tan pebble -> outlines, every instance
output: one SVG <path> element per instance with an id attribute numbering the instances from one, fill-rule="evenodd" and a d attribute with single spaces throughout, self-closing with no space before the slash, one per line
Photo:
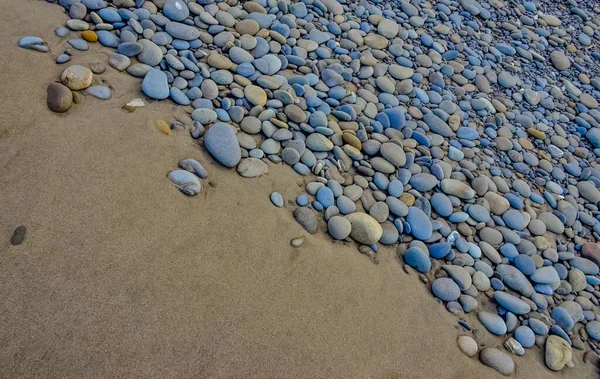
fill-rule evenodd
<path id="1" fill-rule="evenodd" d="M 362 144 L 361 142 L 356 136 L 349 132 L 345 132 L 343 135 L 343 141 L 347 143 L 359 150 L 363 149 L 362 148 Z"/>
<path id="2" fill-rule="evenodd" d="M 519 144 L 523 149 L 528 150 L 532 150 L 534 147 L 532 143 L 529 139 L 523 137 L 518 139 Z"/>
<path id="3" fill-rule="evenodd" d="M 415 201 L 415 197 L 411 194 L 406 192 L 402 194 L 399 199 L 407 206 L 409 206 L 409 207 L 413 205 Z"/>
<path id="4" fill-rule="evenodd" d="M 157 129 L 157 130 L 166 135 L 171 135 L 173 134 L 168 123 L 166 121 L 162 120 L 156 120 L 155 122 L 155 126 Z"/>
<path id="5" fill-rule="evenodd" d="M 545 133 L 544 132 L 539 130 L 532 127 L 527 130 L 529 134 L 538 139 L 545 139 L 546 137 Z"/>

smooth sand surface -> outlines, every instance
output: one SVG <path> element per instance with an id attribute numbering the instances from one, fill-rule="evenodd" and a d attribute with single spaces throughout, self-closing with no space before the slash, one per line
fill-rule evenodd
<path id="1" fill-rule="evenodd" d="M 89 97 L 65 114 L 55 114 L 46 108 L 46 86 L 66 68 L 53 62 L 67 45 L 52 32 L 67 19 L 60 7 L 37 0 L 0 0 L 1 68 L 0 163 L 0 376 L 4 378 L 419 378 L 502 378 L 499 374 L 459 352 L 454 340 L 465 332 L 458 329 L 456 317 L 447 312 L 415 275 L 406 275 L 393 249 L 382 248 L 380 265 L 374 265 L 350 243 L 334 243 L 323 231 L 309 236 L 293 219 L 289 202 L 283 210 L 270 205 L 269 196 L 275 189 L 291 200 L 301 192 L 304 180 L 286 166 L 269 164 L 269 176 L 248 180 L 216 164 L 189 136 L 189 116 L 170 101 L 151 103 L 131 114 L 121 110 L 122 105 L 141 95 L 139 80 L 110 68 L 100 77 L 115 89 L 112 100 L 104 101 Z M 543 352 L 536 347 L 515 358 L 517 378 L 597 378 L 591 366 L 582 362 L 580 352 L 575 352 L 575 368 L 552 374 L 542 362 Z M 186 199 L 165 177 L 184 158 L 198 159 L 210 174 L 199 196 Z M 107 63 L 111 50 L 94 44 L 88 53 L 76 52 L 70 64 Z M 188 123 L 188 130 L 166 137 L 151 125 L 158 117 L 172 122 L 177 116 Z M 16 48 L 22 35 L 43 36 L 52 50 L 47 54 Z M 28 230 L 25 242 L 19 246 L 9 245 L 14 228 L 24 224 Z M 307 242 L 299 249 L 291 248 L 289 240 L 304 234 Z M 486 346 L 501 346 L 502 339 L 486 335 Z M 466 317 L 474 328 L 482 328 L 472 315 Z"/>

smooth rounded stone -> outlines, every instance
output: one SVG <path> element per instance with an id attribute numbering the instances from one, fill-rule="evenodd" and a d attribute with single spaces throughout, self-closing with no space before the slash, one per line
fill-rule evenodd
<path id="1" fill-rule="evenodd" d="M 392 164 L 397 167 L 403 167 L 406 163 L 406 156 L 403 148 L 395 143 L 391 142 L 387 142 L 382 144 L 380 148 L 380 153 L 386 160 Z"/>
<path id="2" fill-rule="evenodd" d="M 48 52 L 48 47 L 43 39 L 39 37 L 30 36 L 26 36 L 20 38 L 18 42 L 18 46 L 25 49 L 34 50 L 41 52 Z M 74 24 L 79 23 L 83 24 L 82 29 L 79 30 L 85 30 L 88 28 L 88 24 L 82 21 L 78 20 L 68 20 L 67 25 L 68 25 L 70 21 Z"/>
<path id="3" fill-rule="evenodd" d="M 233 128 L 231 125 L 225 123 L 219 122 L 210 127 L 205 134 L 205 147 L 214 158 L 226 167 L 235 167 L 240 162 L 241 156 L 241 150 Z M 262 166 L 260 168 L 265 169 Z"/>
<path id="4" fill-rule="evenodd" d="M 167 0 L 164 4 L 162 11 L 165 16 L 171 20 L 176 21 L 182 21 L 186 19 L 189 15 L 189 9 L 187 5 L 184 1 L 180 0 Z"/>
<path id="5" fill-rule="evenodd" d="M 452 195 L 465 200 L 472 200 L 475 196 L 475 191 L 466 184 L 458 180 L 454 179 L 443 179 L 440 184 L 440 186 L 443 192 L 449 195 Z"/>
<path id="6" fill-rule="evenodd" d="M 219 69 L 226 69 L 226 70 L 230 69 L 233 65 L 233 64 L 230 59 L 226 56 L 220 54 L 214 53 L 208 56 L 207 62 L 209 66 Z"/>
<path id="7" fill-rule="evenodd" d="M 487 209 L 486 209 L 482 206 L 478 204 L 474 204 L 470 206 L 469 205 L 468 212 L 469 214 L 475 221 L 487 223 L 490 219 L 490 215 Z"/>
<path id="8" fill-rule="evenodd" d="M 555 307 L 552 311 L 551 315 L 553 320 L 555 321 L 557 325 L 561 327 L 564 330 L 570 330 L 574 325 L 574 321 L 569 313 L 565 308 L 561 307 Z"/>
<path id="9" fill-rule="evenodd" d="M 86 22 L 82 20 L 74 19 L 69 19 L 71 20 L 67 20 L 66 24 L 69 29 L 76 31 L 84 31 L 89 29 L 89 24 Z M 25 38 L 27 37 L 22 37 Z"/>
<path id="10" fill-rule="evenodd" d="M 565 228 L 564 224 L 562 222 L 558 217 L 553 214 L 549 212 L 543 212 L 537 215 L 537 220 L 541 221 L 546 225 L 546 229 L 554 233 L 561 234 L 564 232 Z"/>
<path id="11" fill-rule="evenodd" d="M 384 202 L 379 201 L 372 205 L 369 210 L 369 214 L 379 222 L 381 223 L 388 219 L 389 213 L 389 209 L 386 203 Z"/>
<path id="12" fill-rule="evenodd" d="M 571 285 L 574 292 L 578 292 L 583 290 L 587 287 L 587 283 L 585 275 L 582 271 L 576 268 L 571 268 L 568 273 L 568 280 Z"/>
<path id="13" fill-rule="evenodd" d="M 382 19 L 379 23 L 377 27 L 377 30 L 379 34 L 387 38 L 387 39 L 391 39 L 395 38 L 398 34 L 399 30 L 399 26 L 398 23 L 393 20 L 389 19 Z"/>
<path id="14" fill-rule="evenodd" d="M 246 158 L 241 160 L 237 167 L 238 174 L 245 178 L 252 178 L 261 176 L 268 173 L 268 167 L 262 160 L 255 158 Z"/>
<path id="15" fill-rule="evenodd" d="M 89 87 L 92 83 L 93 77 L 93 73 L 89 68 L 79 65 L 73 65 L 64 70 L 61 76 L 61 82 L 65 85 L 72 90 L 81 90 Z"/>
<path id="16" fill-rule="evenodd" d="M 123 71 L 129 67 L 131 63 L 131 60 L 127 57 L 123 55 L 114 52 L 108 62 L 110 66 L 119 71 Z"/>
<path id="17" fill-rule="evenodd" d="M 360 243 L 368 245 L 377 242 L 381 238 L 383 231 L 381 225 L 371 216 L 365 213 L 360 212 L 356 212 L 351 214 L 344 216 L 352 225 L 352 230 L 350 234 L 351 238 Z"/>
<path id="18" fill-rule="evenodd" d="M 593 320 L 595 321 L 589 321 L 586 326 L 585 329 L 588 335 L 597 341 L 600 341 L 600 321 Z"/>
<path id="19" fill-rule="evenodd" d="M 292 121 L 296 123 L 301 123 L 306 121 L 306 115 L 302 109 L 296 105 L 294 104 L 290 104 L 285 107 L 285 113 L 288 118 Z"/>
<path id="20" fill-rule="evenodd" d="M 261 121 L 257 118 L 252 116 L 248 116 L 241 120 L 240 127 L 243 132 L 250 134 L 256 134 L 260 132 L 261 130 Z"/>
<path id="21" fill-rule="evenodd" d="M 531 309 L 528 303 L 508 293 L 504 292 L 496 291 L 494 294 L 494 299 L 503 307 L 509 311 L 513 313 L 518 315 L 530 313 Z"/>
<path id="22" fill-rule="evenodd" d="M 218 88 L 216 83 L 211 79 L 207 79 L 202 82 L 200 89 L 202 93 L 202 97 L 206 99 L 213 100 L 218 96 Z"/>
<path id="23" fill-rule="evenodd" d="M 169 180 L 175 184 L 181 192 L 188 196 L 192 196 L 197 194 L 201 191 L 201 186 L 200 182 L 196 176 L 188 171 L 179 169 L 177 170 L 171 171 L 168 175 Z"/>
<path id="24" fill-rule="evenodd" d="M 567 341 L 560 337 L 556 335 L 549 335 L 546 340 L 545 347 L 545 362 L 547 367 L 554 371 L 558 371 L 562 370 L 567 363 L 571 362 L 572 358 L 572 352 L 571 347 Z"/>
<path id="25" fill-rule="evenodd" d="M 198 108 L 193 111 L 191 115 L 192 119 L 204 125 L 209 124 L 213 122 L 217 119 L 217 114 L 214 110 L 206 108 Z"/>
<path id="26" fill-rule="evenodd" d="M 600 268 L 592 261 L 586 258 L 577 257 L 569 261 L 572 267 L 576 268 L 580 270 L 587 275 L 595 275 L 600 272 Z"/>
<path id="27" fill-rule="evenodd" d="M 151 66 L 158 66 L 163 58 L 163 53 L 159 46 L 153 42 L 146 39 L 142 39 L 137 41 L 144 49 L 137 55 L 137 59 L 142 63 Z"/>
<path id="28" fill-rule="evenodd" d="M 534 274 L 530 277 L 533 282 L 544 284 L 552 284 L 560 282 L 560 279 L 554 267 L 550 266 L 546 266 L 537 269 Z"/>
<path id="29" fill-rule="evenodd" d="M 496 267 L 496 271 L 502 278 L 503 283 L 512 289 L 518 292 L 527 297 L 530 297 L 534 292 L 533 286 L 531 284 L 524 274 L 515 267 L 510 265 L 501 264 Z"/>
<path id="30" fill-rule="evenodd" d="M 294 165 L 300 161 L 300 155 L 297 150 L 294 149 L 290 147 L 285 147 L 281 153 L 281 157 L 284 162 L 290 165 Z M 326 209 L 327 207 L 326 205 L 321 202 L 325 207 Z"/>
<path id="31" fill-rule="evenodd" d="M 169 95 L 169 89 L 167 75 L 162 71 L 158 69 L 151 69 L 145 76 L 142 85 L 142 91 L 149 97 L 155 99 L 166 99 Z"/>
<path id="32" fill-rule="evenodd" d="M 529 223 L 527 227 L 532 234 L 536 236 L 540 236 L 547 232 L 546 231 L 546 226 L 543 221 L 536 219 L 532 219 Z"/>
<path id="33" fill-rule="evenodd" d="M 478 352 L 478 347 L 477 343 L 474 339 L 469 336 L 459 336 L 457 340 L 457 344 L 460 350 L 466 355 L 470 357 L 471 357 L 475 356 Z"/>
<path id="34" fill-rule="evenodd" d="M 196 28 L 196 27 L 173 21 L 174 22 L 168 22 L 165 26 L 165 31 L 169 34 L 175 39 L 179 39 L 187 41 L 197 40 L 200 36 L 200 30 Z"/>
<path id="35" fill-rule="evenodd" d="M 411 78 L 414 74 L 414 70 L 410 68 L 395 64 L 393 64 L 388 67 L 388 71 L 391 76 L 396 79 L 401 80 L 405 80 Z"/>
<path id="36" fill-rule="evenodd" d="M 152 70 L 152 67 L 144 64 L 138 63 L 134 63 L 127 68 L 127 72 L 134 77 L 143 78 L 147 75 L 148 72 Z"/>
<path id="37" fill-rule="evenodd" d="M 398 228 L 390 221 L 385 221 L 381 224 L 383 231 L 382 236 L 378 242 L 385 245 L 392 245 L 398 242 L 399 234 Z"/>
<path id="38" fill-rule="evenodd" d="M 300 236 L 302 237 L 295 238 L 291 240 L 290 241 L 290 245 L 295 248 L 299 248 L 300 247 L 304 244 L 305 238 L 304 236 Z"/>
<path id="39" fill-rule="evenodd" d="M 581 181 L 577 183 L 577 188 L 581 197 L 593 203 L 597 203 L 600 199 L 600 191 L 596 187 L 593 182 L 589 181 Z"/>
<path id="40" fill-rule="evenodd" d="M 479 358 L 482 363 L 487 366 L 497 371 L 501 374 L 505 376 L 510 376 L 514 373 L 515 365 L 513 359 L 509 355 L 502 351 L 498 349 L 494 348 L 484 348 L 481 352 Z"/>
<path id="41" fill-rule="evenodd" d="M 507 88 L 512 88 L 516 86 L 518 77 L 516 76 L 511 75 L 508 71 L 502 71 L 498 76 L 497 78 L 498 82 L 502 87 Z"/>
<path id="42" fill-rule="evenodd" d="M 329 234 L 336 240 L 343 240 L 347 238 L 350 234 L 352 230 L 352 224 L 345 218 L 341 216 L 334 216 L 330 218 L 327 224 Z"/>
<path id="43" fill-rule="evenodd" d="M 523 274 L 528 275 L 533 275 L 536 269 L 536 267 L 535 263 L 532 258 L 526 255 L 522 254 L 521 254 L 514 258 L 514 264 Z"/>
<path id="44" fill-rule="evenodd" d="M 204 179 L 208 178 L 208 174 L 204 167 L 197 161 L 193 159 L 184 159 L 179 162 L 179 166 L 180 168 L 195 174 L 197 176 L 202 179 Z"/>
<path id="45" fill-rule="evenodd" d="M 489 289 L 491 285 L 490 280 L 483 272 L 479 271 L 478 271 L 473 274 L 472 280 L 473 284 L 477 290 L 484 292 L 488 290 Z"/>
<path id="46" fill-rule="evenodd" d="M 503 236 L 502 235 L 498 230 L 487 227 L 485 227 L 480 230 L 479 235 L 482 240 L 488 243 L 493 245 L 497 245 L 501 244 L 503 240 Z"/>
<path id="47" fill-rule="evenodd" d="M 324 208 L 327 208 L 335 204 L 335 198 L 333 192 L 330 188 L 326 186 L 323 186 L 318 189 L 316 196 L 317 201 L 322 204 Z"/>
<path id="48" fill-rule="evenodd" d="M 457 300 L 460 296 L 461 292 L 458 286 L 452 279 L 448 278 L 437 278 L 432 284 L 432 291 L 435 296 L 440 299 L 447 302 Z M 427 259 L 428 263 L 429 259 L 425 254 L 425 258 L 420 255 L 419 254 L 419 259 Z M 424 272 L 430 271 L 428 269 L 425 271 L 418 270 Z M 406 260 L 406 253 L 405 255 L 405 262 Z M 410 263 L 406 262 L 410 265 Z"/>
<path id="49" fill-rule="evenodd" d="M 548 334 L 549 330 L 548 326 L 543 322 L 539 320 L 530 317 L 529 322 L 529 327 L 538 335 L 544 336 Z"/>
<path id="50" fill-rule="evenodd" d="M 135 56 L 139 54 L 143 51 L 143 46 L 137 42 L 124 42 L 120 43 L 117 50 L 119 54 L 125 55 L 126 56 L 131 57 Z"/>
<path id="51" fill-rule="evenodd" d="M 102 100 L 106 100 L 110 99 L 112 93 L 111 92 L 110 88 L 105 86 L 91 86 L 86 89 L 86 93 L 97 98 Z"/>
<path id="52" fill-rule="evenodd" d="M 420 240 L 428 240 L 432 235 L 433 231 L 433 227 L 431 221 L 427 215 L 420 209 L 415 207 L 409 207 L 408 214 L 406 218 L 407 223 L 411 226 L 411 234 L 416 238 Z"/>
<path id="53" fill-rule="evenodd" d="M 59 83 L 50 83 L 47 88 L 47 105 L 50 110 L 60 113 L 65 112 L 71 108 L 73 101 L 73 97 L 72 93 L 70 89 L 64 85 Z"/>
<path id="54" fill-rule="evenodd" d="M 308 208 L 302 206 L 295 209 L 293 213 L 294 218 L 305 230 L 311 234 L 315 234 L 318 229 L 318 220 L 314 212 Z"/>
<path id="55" fill-rule="evenodd" d="M 431 204 L 433 208 L 440 216 L 445 217 L 450 216 L 453 212 L 453 208 L 452 203 L 449 198 L 445 195 L 441 193 L 435 193 L 431 198 Z"/>
<path id="56" fill-rule="evenodd" d="M 257 86 L 253 85 L 247 85 L 244 90 L 244 95 L 249 102 L 255 105 L 264 106 L 267 102 L 267 96 L 265 91 L 261 88 Z"/>
<path id="57" fill-rule="evenodd" d="M 427 253 L 420 248 L 416 246 L 410 246 L 404 254 L 403 258 L 406 264 L 414 268 L 418 271 L 422 273 L 427 273 L 431 268 L 431 262 Z M 453 282 L 458 290 L 458 294 L 456 296 L 453 300 L 457 300 L 460 295 L 460 290 L 456 284 L 450 279 L 447 279 Z"/>
<path id="58" fill-rule="evenodd" d="M 419 173 L 411 177 L 410 182 L 411 186 L 418 191 L 422 192 L 426 192 L 432 190 L 438 183 L 438 179 L 433 175 L 425 173 Z"/>
<path id="59" fill-rule="evenodd" d="M 70 61 L 70 56 L 66 54 L 62 54 L 57 57 L 56 62 L 58 64 L 62 64 L 66 63 Z"/>
<path id="60" fill-rule="evenodd" d="M 550 55 L 550 59 L 555 68 L 556 68 L 561 71 L 562 71 L 566 70 L 570 68 L 571 64 L 569 60 L 562 52 L 558 50 L 554 50 Z"/>
<path id="61" fill-rule="evenodd" d="M 448 124 L 441 119 L 433 113 L 428 113 L 423 116 L 423 120 L 427 125 L 431 131 L 444 137 L 453 137 L 454 133 Z"/>
<path id="62" fill-rule="evenodd" d="M 459 288 L 463 291 L 469 288 L 472 284 L 472 279 L 470 274 L 465 268 L 458 266 L 449 265 L 445 265 L 441 268 L 447 272 L 452 279 L 458 284 Z"/>
<path id="63" fill-rule="evenodd" d="M 486 329 L 490 332 L 497 335 L 504 335 L 507 331 L 507 327 L 503 319 L 499 315 L 485 311 L 482 311 L 477 314 L 479 320 Z"/>
<path id="64" fill-rule="evenodd" d="M 229 51 L 229 59 L 235 63 L 237 64 L 241 64 L 245 62 L 251 62 L 255 59 L 254 58 L 250 53 L 243 49 L 239 47 L 238 47 L 233 46 Z"/>
<path id="65" fill-rule="evenodd" d="M 306 147 L 315 152 L 324 152 L 331 151 L 334 145 L 327 137 L 322 134 L 318 133 L 311 133 L 306 139 Z"/>
<path id="66" fill-rule="evenodd" d="M 508 227 L 514 230 L 521 231 L 527 226 L 522 214 L 519 211 L 512 209 L 507 210 L 502 216 L 502 218 Z"/>

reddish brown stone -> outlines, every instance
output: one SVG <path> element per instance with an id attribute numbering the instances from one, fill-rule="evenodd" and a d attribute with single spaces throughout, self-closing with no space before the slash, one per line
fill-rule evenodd
<path id="1" fill-rule="evenodd" d="M 595 263 L 600 266 L 600 245 L 596 243 L 588 243 L 584 244 L 581 251 L 581 255 L 586 258 L 589 259 Z"/>

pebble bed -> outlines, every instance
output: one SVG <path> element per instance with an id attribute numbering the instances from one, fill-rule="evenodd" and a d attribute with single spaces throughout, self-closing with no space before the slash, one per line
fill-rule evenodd
<path id="1" fill-rule="evenodd" d="M 306 178 L 305 192 L 288 204 L 278 191 L 269 195 L 274 206 L 287 208 L 309 234 L 326 229 L 333 239 L 358 242 L 360 251 L 377 263 L 378 244 L 396 245 L 407 272 L 418 272 L 421 279 L 457 318 L 464 333 L 456 342 L 462 352 L 509 376 L 516 370 L 512 354 L 522 355 L 535 346 L 544 350 L 545 366 L 555 371 L 574 366 L 574 353 L 597 365 L 600 340 L 600 234 L 600 112 L 598 108 L 600 96 L 600 4 L 593 1 L 409 0 L 394 1 L 336 0 L 226 0 L 45 0 L 63 6 L 70 19 L 55 31 L 70 46 L 65 52 L 55 52 L 57 65 L 69 63 L 71 56 L 97 42 L 115 50 L 107 65 L 142 79 L 141 89 L 149 99 L 167 99 L 188 108 L 192 120 L 191 133 L 221 165 L 233 168 L 243 177 L 252 178 L 267 174 L 269 165 L 284 163 Z M 66 68 L 59 82 L 48 86 L 48 108 L 66 113 L 83 93 L 102 99 L 111 98 L 111 89 L 94 78 L 108 68 L 101 63 L 87 67 L 76 65 Z M 199 193 L 208 174 L 199 162 L 186 158 L 167 176 L 186 196 Z M 19 39 L 18 46 L 46 53 L 50 50 L 41 37 L 27 36 Z M 485 332 L 505 337 L 503 346 L 485 347 L 482 343 Z M 180 125 L 156 124 L 166 135 Z M 481 326 L 465 321 L 471 312 Z M 304 236 L 291 241 L 292 246 L 302 246 Z"/>

